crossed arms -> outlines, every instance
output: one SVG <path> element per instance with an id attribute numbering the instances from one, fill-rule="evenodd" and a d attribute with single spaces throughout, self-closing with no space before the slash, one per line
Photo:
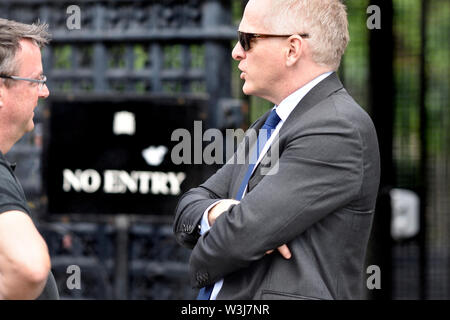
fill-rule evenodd
<path id="1" fill-rule="evenodd" d="M 223 203 L 230 204 L 226 211 L 220 210 L 213 215 L 211 229 L 200 237 L 197 228 L 205 210 L 219 199 L 230 199 L 232 186 L 240 183 L 238 176 L 239 165 L 226 164 L 214 175 L 198 188 L 191 189 L 181 198 L 177 208 L 174 228 L 177 239 L 181 244 L 193 249 L 190 262 L 191 283 L 197 287 L 206 285 L 199 284 L 195 276 L 198 271 L 207 272 L 209 276 L 209 285 L 231 273 L 249 266 L 252 262 L 260 260 L 269 251 L 287 244 L 317 222 L 357 197 L 361 187 L 363 173 L 362 154 L 363 150 L 360 136 L 351 123 L 339 119 L 328 121 L 326 129 L 318 123 L 310 123 L 309 126 L 280 142 L 284 147 L 280 154 L 278 174 L 264 176 L 254 188 L 238 203 Z"/>

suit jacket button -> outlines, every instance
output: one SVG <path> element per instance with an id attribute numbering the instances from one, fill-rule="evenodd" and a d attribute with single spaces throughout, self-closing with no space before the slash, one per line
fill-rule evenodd
<path id="1" fill-rule="evenodd" d="M 196 275 L 196 279 L 201 287 L 202 286 L 208 282 L 209 278 L 209 274 L 207 272 L 205 273 L 201 272 L 197 272 Z"/>

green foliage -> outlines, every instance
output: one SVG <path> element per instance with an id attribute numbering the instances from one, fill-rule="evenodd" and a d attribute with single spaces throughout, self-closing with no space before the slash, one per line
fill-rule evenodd
<path id="1" fill-rule="evenodd" d="M 133 65 L 134 70 L 140 70 L 144 69 L 148 66 L 149 62 L 149 58 L 147 50 L 146 51 L 146 46 L 142 45 L 136 45 L 133 47 L 134 61 L 134 67 Z"/>
<path id="2" fill-rule="evenodd" d="M 205 67 L 205 50 L 204 45 L 194 44 L 193 44 L 189 46 L 191 58 L 191 63 L 190 67 L 194 69 L 204 69 Z"/>
<path id="3" fill-rule="evenodd" d="M 163 53 L 164 51 L 164 69 L 177 69 L 181 68 L 181 54 L 182 46 L 180 45 L 166 45 L 168 46 L 164 46 Z"/>
<path id="4" fill-rule="evenodd" d="M 368 108 L 370 104 L 368 100 L 368 86 L 367 86 L 369 74 L 369 49 L 368 45 L 369 37 L 369 31 L 366 25 L 367 16 L 366 11 L 369 4 L 368 0 L 346 1 L 349 26 L 350 41 L 341 62 L 341 65 L 339 70 L 340 76 L 344 84 L 347 89 L 358 103 L 369 112 Z"/>
<path id="5" fill-rule="evenodd" d="M 125 52 L 126 48 L 124 44 L 120 44 L 122 45 L 115 45 L 109 48 L 108 49 L 108 68 L 111 69 L 118 69 L 125 68 Z"/>
<path id="6" fill-rule="evenodd" d="M 54 67 L 57 69 L 70 69 L 71 65 L 70 59 L 72 50 L 70 45 L 65 45 L 61 46 L 55 46 L 54 50 L 54 54 L 55 58 Z"/>

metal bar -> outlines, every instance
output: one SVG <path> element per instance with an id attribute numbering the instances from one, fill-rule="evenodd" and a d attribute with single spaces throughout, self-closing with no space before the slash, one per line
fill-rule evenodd
<path id="1" fill-rule="evenodd" d="M 70 47 L 71 51 L 71 55 L 70 60 L 71 60 L 70 71 L 77 70 L 79 69 L 79 51 L 78 46 L 72 46 Z M 72 87 L 71 87 L 73 91 L 76 91 L 80 89 L 80 83 L 79 81 L 75 81 L 73 82 L 72 83 Z"/>
<path id="2" fill-rule="evenodd" d="M 52 42 L 60 42 L 69 43 L 81 41 L 86 42 L 96 42 L 100 41 L 111 42 L 134 42 L 157 41 L 163 42 L 182 41 L 229 41 L 236 38 L 236 29 L 226 26 L 212 26 L 205 29 L 184 27 L 181 29 L 158 29 L 150 30 L 142 29 L 142 33 L 135 30 L 127 31 L 123 31 L 119 34 L 117 33 L 113 33 L 103 30 L 82 30 L 82 32 L 68 33 L 65 29 L 64 31 L 56 30 L 52 32 Z"/>
<path id="3" fill-rule="evenodd" d="M 106 80 L 105 74 L 107 67 L 107 63 L 105 58 L 107 54 L 104 43 L 99 39 L 97 43 L 94 44 L 93 62 L 94 78 L 94 89 L 99 92 L 107 91 L 108 87 L 108 84 Z M 100 30 L 103 28 L 104 16 L 104 8 L 99 4 L 95 6 L 95 15 L 96 17 L 94 25 L 96 30 Z"/>
<path id="4" fill-rule="evenodd" d="M 120 215 L 115 218 L 115 224 L 117 232 L 116 262 L 115 275 L 115 299 L 123 300 L 127 299 L 128 293 L 128 236 L 130 221 L 129 223 L 129 218 L 125 215 Z"/>
<path id="5" fill-rule="evenodd" d="M 220 98 L 231 96 L 231 74 L 230 57 L 231 51 L 230 40 L 235 38 L 235 30 L 233 29 L 233 36 L 229 38 L 227 42 L 220 42 L 218 37 L 205 40 L 205 68 L 208 72 L 205 73 L 206 89 L 211 98 L 210 99 L 208 120 L 207 127 L 217 127 L 219 115 L 217 114 L 222 111 L 218 109 L 218 102 Z M 202 25 L 205 30 L 213 30 L 220 29 L 222 25 L 229 25 L 230 18 L 229 11 L 226 6 L 227 5 L 229 10 L 229 5 L 219 1 L 209 1 L 203 5 L 203 18 Z"/>
<path id="6" fill-rule="evenodd" d="M 195 69 L 185 71 L 183 70 L 165 70 L 158 73 L 160 79 L 165 80 L 175 80 L 183 78 L 189 81 L 203 80 L 205 76 L 205 72 L 203 70 Z M 130 72 L 127 70 L 119 69 L 114 70 L 109 70 L 105 73 L 108 78 L 126 78 L 138 80 L 143 80 L 148 79 L 150 74 L 152 79 L 155 77 L 153 76 L 154 69 L 144 69 L 136 71 Z M 51 77 L 54 79 L 82 79 L 92 77 L 94 76 L 94 72 L 90 70 L 85 69 L 83 70 L 53 70 L 51 73 Z"/>
<path id="7" fill-rule="evenodd" d="M 373 120 L 377 131 L 381 157 L 381 176 L 380 187 L 374 219 L 371 238 L 369 242 L 369 264 L 377 265 L 381 268 L 382 278 L 381 289 L 370 291 L 370 299 L 392 299 L 392 239 L 390 233 L 391 216 L 390 191 L 395 184 L 395 173 L 393 161 L 393 137 L 394 115 L 394 99 L 395 95 L 393 66 L 392 65 L 394 48 L 393 33 L 393 5 L 392 0 L 385 1 L 373 0 L 369 4 L 379 6 L 383 16 L 383 24 L 381 29 L 374 29 L 369 32 L 370 61 L 369 82 L 371 84 L 369 93 Z"/>
<path id="8" fill-rule="evenodd" d="M 180 53 L 181 55 L 181 62 L 182 66 L 181 70 L 182 74 L 180 78 L 181 80 L 182 92 L 190 92 L 190 80 L 185 76 L 189 73 L 191 61 L 191 54 L 189 45 L 183 45 Z"/>
<path id="9" fill-rule="evenodd" d="M 125 74 L 121 76 L 122 79 L 126 81 L 126 86 L 128 91 L 133 91 L 135 87 L 135 82 L 131 79 L 130 75 L 133 73 L 134 69 L 134 59 L 135 61 L 134 50 L 133 45 L 129 44 L 130 45 L 126 45 L 125 60 Z"/>
<path id="10" fill-rule="evenodd" d="M 162 88 L 161 73 L 163 62 L 163 56 L 162 49 L 160 44 L 154 43 L 156 44 L 151 45 L 150 48 L 151 63 L 152 67 L 152 72 L 150 73 L 152 86 L 152 92 L 162 92 Z"/>
<path id="11" fill-rule="evenodd" d="M 419 259 L 420 269 L 419 293 L 422 300 L 427 299 L 428 295 L 427 284 L 428 284 L 427 269 L 427 243 L 426 239 L 427 233 L 427 202 L 428 198 L 427 194 L 428 178 L 427 167 L 428 169 L 427 117 L 427 114 L 425 98 L 427 90 L 426 65 L 425 56 L 427 38 L 426 37 L 427 25 L 426 21 L 428 9 L 428 0 L 421 0 L 421 37 L 420 60 L 420 94 L 419 98 L 420 126 L 420 158 L 419 173 L 420 179 L 419 183 L 420 209 L 420 228 L 419 237 L 420 255 Z"/>

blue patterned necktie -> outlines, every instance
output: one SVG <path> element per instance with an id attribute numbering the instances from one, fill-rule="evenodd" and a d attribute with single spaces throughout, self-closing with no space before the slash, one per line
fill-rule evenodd
<path id="1" fill-rule="evenodd" d="M 243 180 L 242 181 L 238 192 L 235 197 L 237 200 L 241 200 L 259 156 L 265 144 L 269 139 L 272 133 L 281 119 L 276 113 L 275 109 L 273 109 L 266 120 L 263 126 L 261 127 L 253 154 L 254 157 L 250 157 L 250 161 L 249 166 Z M 197 297 L 197 300 L 209 300 L 211 296 L 214 286 L 214 284 L 201 288 Z"/>
<path id="2" fill-rule="evenodd" d="M 258 137 L 256 145 L 254 149 L 254 154 L 256 151 L 256 156 L 250 157 L 251 161 L 237 193 L 235 199 L 240 200 L 242 199 L 243 195 L 248 183 L 260 154 L 265 144 L 269 139 L 272 133 L 281 119 L 280 118 L 274 109 L 273 109 L 266 120 L 264 124 L 261 128 Z"/>
<path id="3" fill-rule="evenodd" d="M 214 284 L 203 287 L 202 287 L 199 292 L 197 298 L 197 300 L 209 300 L 211 296 L 214 286 Z"/>

